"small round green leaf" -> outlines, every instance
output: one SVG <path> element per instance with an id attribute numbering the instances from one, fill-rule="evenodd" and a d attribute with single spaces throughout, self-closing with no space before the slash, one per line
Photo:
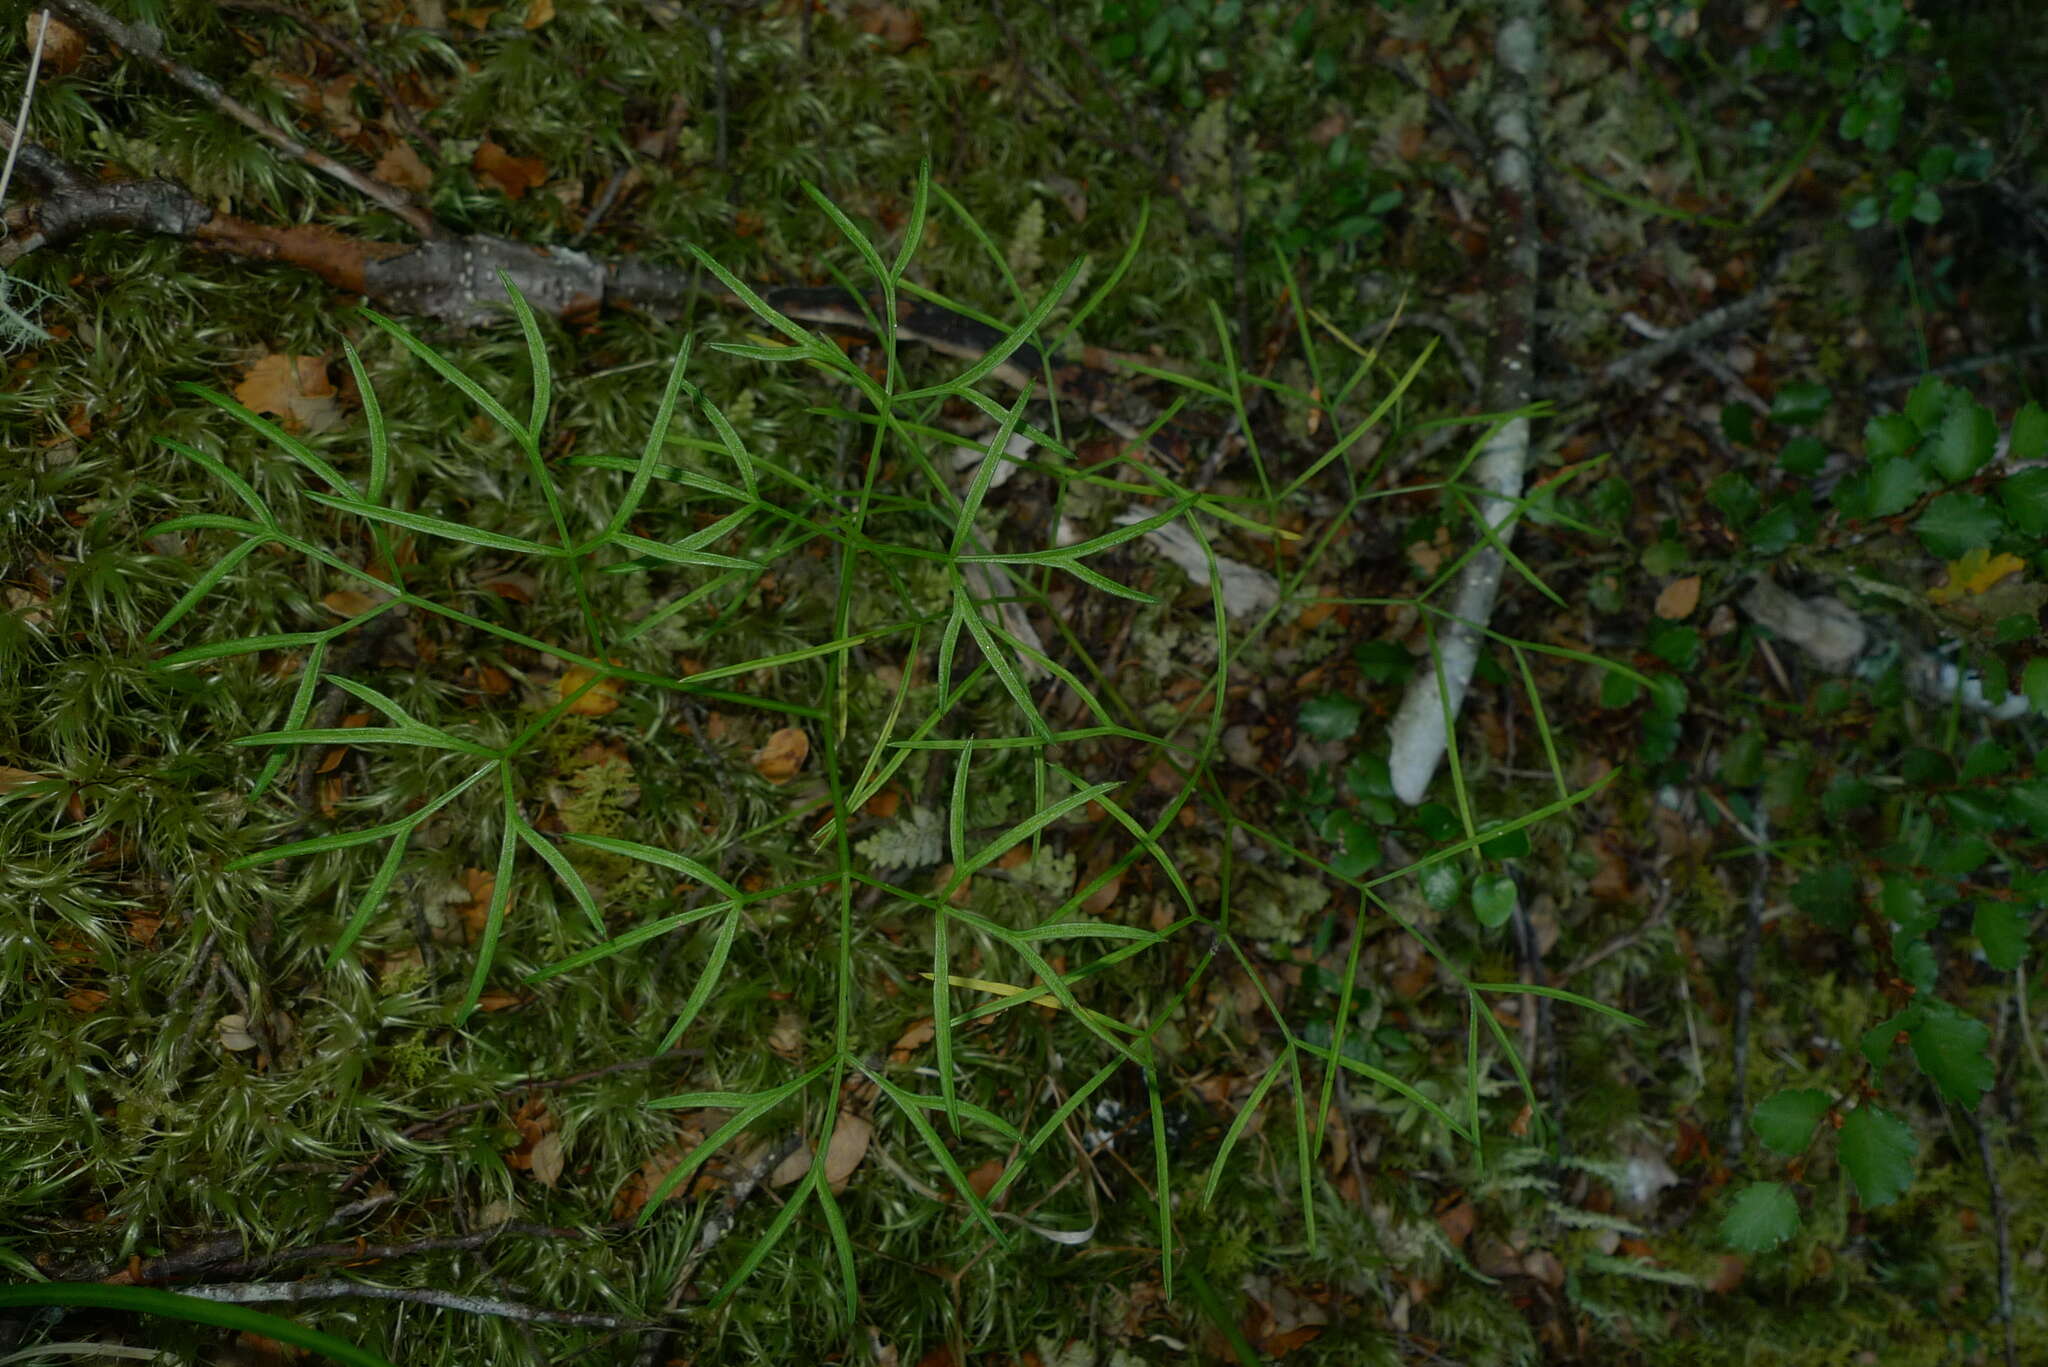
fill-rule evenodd
<path id="1" fill-rule="evenodd" d="M 2007 972 L 2014 970 L 2024 961 L 2028 947 L 2027 929 L 2025 919 L 2019 909 L 2011 903 L 1986 901 L 1977 904 L 1973 919 L 1973 932 L 1979 940 L 1986 959 L 1994 969 Z"/>
<path id="2" fill-rule="evenodd" d="M 1773 1151 L 1785 1156 L 1795 1156 L 1805 1151 L 1811 1141 L 1816 1127 L 1829 1108 L 1830 1102 L 1826 1093 L 1811 1089 L 1789 1089 L 1776 1093 L 1753 1108 L 1752 1123 L 1759 1140 Z"/>
<path id="3" fill-rule="evenodd" d="M 1943 560 L 1955 560 L 1972 550 L 1986 547 L 2005 530 L 2005 521 L 1986 499 L 1975 494 L 1956 491 L 1947 493 L 1935 499 L 1915 522 L 1913 528 L 1928 551 Z"/>
<path id="4" fill-rule="evenodd" d="M 1945 1097 L 1956 1104 L 1973 1107 L 1995 1083 L 1995 1067 L 1988 1053 L 1990 1030 L 1983 1022 L 1940 1001 L 1928 1001 L 1919 1021 L 1909 1029 L 1912 1050 L 1922 1072 L 1935 1081 Z"/>
<path id="5" fill-rule="evenodd" d="M 1851 1112 L 1844 1120 L 1839 1136 L 1841 1163 L 1852 1179 L 1860 1200 L 1866 1207 L 1879 1207 L 1895 1203 L 1911 1183 L 1917 1142 L 1907 1124 L 1878 1106 L 1866 1104 Z"/>
<path id="6" fill-rule="evenodd" d="M 1474 881 L 1472 892 L 1472 905 L 1476 918 L 1486 927 L 1495 928 L 1506 922 L 1513 913 L 1517 900 L 1517 889 L 1513 878 L 1506 874 L 1483 875 Z"/>
<path id="7" fill-rule="evenodd" d="M 1866 453 L 1873 462 L 1905 456 L 1910 453 L 1920 439 L 1920 431 L 1905 414 L 1891 413 L 1874 418 L 1866 425 L 1865 434 Z"/>
<path id="8" fill-rule="evenodd" d="M 2029 536 L 2039 536 L 2048 531 L 2048 469 L 2030 469 L 2001 481 L 1998 487 L 2000 501 L 2014 525 Z"/>
<path id="9" fill-rule="evenodd" d="M 2041 458 L 2048 450 L 2048 412 L 2037 401 L 2030 401 L 2015 414 L 2010 429 L 2010 457 L 2016 461 L 2029 461 Z"/>
<path id="10" fill-rule="evenodd" d="M 1335 741 L 1348 740 L 1358 732 L 1363 707 L 1357 700 L 1332 694 L 1326 694 L 1303 705 L 1300 714 L 1301 729 L 1315 741 Z"/>
<path id="11" fill-rule="evenodd" d="M 1463 876 L 1455 864 L 1448 860 L 1431 866 L 1422 872 L 1419 879 L 1424 898 L 1434 910 L 1448 911 L 1456 904 L 1463 889 Z"/>
<path id="12" fill-rule="evenodd" d="M 1951 408 L 1938 426 L 1931 448 L 1933 467 L 1946 481 L 1954 482 L 1966 479 L 1990 460 L 1996 445 L 1997 433 L 1995 420 L 1989 411 L 1974 402 L 1962 402 Z"/>
<path id="13" fill-rule="evenodd" d="M 2048 657 L 2037 657 L 2028 661 L 2022 673 L 2022 690 L 2037 714 L 2048 715 Z"/>
<path id="14" fill-rule="evenodd" d="M 1881 459 L 1874 467 L 1869 477 L 1866 509 L 1870 517 L 1890 517 L 1910 507 L 1929 486 L 1925 476 L 1913 461 L 1902 457 Z"/>
<path id="15" fill-rule="evenodd" d="M 1752 1183 L 1738 1193 L 1721 1226 L 1722 1238 L 1736 1251 L 1753 1254 L 1767 1251 L 1785 1242 L 1798 1230 L 1800 1218 L 1797 1201 L 1791 1190 L 1777 1182 Z"/>
<path id="16" fill-rule="evenodd" d="M 1793 425 L 1810 423 L 1818 420 L 1826 412 L 1832 397 L 1829 386 L 1811 382 L 1794 382 L 1780 388 L 1774 399 L 1770 416 L 1774 422 Z"/>

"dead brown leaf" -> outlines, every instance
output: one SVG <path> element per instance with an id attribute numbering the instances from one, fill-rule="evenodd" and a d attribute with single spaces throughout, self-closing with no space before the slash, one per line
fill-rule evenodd
<path id="1" fill-rule="evenodd" d="M 977 1197 L 985 1198 L 1001 1178 L 1007 1167 L 1002 1160 L 991 1158 L 965 1173 L 968 1185 Z"/>
<path id="2" fill-rule="evenodd" d="M 782 1058 L 793 1061 L 801 1055 L 804 1041 L 804 1016 L 794 1012 L 785 1012 L 779 1016 L 766 1041 L 770 1050 Z"/>
<path id="3" fill-rule="evenodd" d="M 771 1187 L 778 1188 L 789 1185 L 801 1179 L 810 1168 L 815 1151 L 806 1139 L 780 1161 L 768 1175 L 767 1182 Z M 759 1152 L 758 1148 L 744 1166 L 752 1169 Z"/>
<path id="4" fill-rule="evenodd" d="M 1462 1200 L 1449 1209 L 1442 1212 L 1437 1216 L 1437 1222 L 1446 1239 L 1455 1247 L 1461 1248 L 1477 1226 L 1477 1210 L 1469 1200 Z"/>
<path id="5" fill-rule="evenodd" d="M 496 878 L 493 872 L 479 868 L 466 868 L 461 877 L 468 899 L 458 910 L 468 941 L 473 943 L 483 934 L 488 918 L 488 908 L 494 894 Z"/>
<path id="6" fill-rule="evenodd" d="M 790 781 L 801 769 L 808 755 L 809 743 L 807 735 L 801 728 L 778 728 L 752 756 L 752 766 L 765 780 L 778 785 Z"/>
<path id="7" fill-rule="evenodd" d="M 550 1113 L 544 1096 L 533 1096 L 520 1105 L 512 1117 L 512 1125 L 520 1136 L 519 1143 L 505 1156 L 506 1165 L 514 1169 L 532 1171 L 536 1153 L 556 1129 L 556 1120 Z M 559 1177 L 559 1146 L 555 1153 L 543 1160 L 556 1164 L 556 1176 Z"/>
<path id="8" fill-rule="evenodd" d="M 598 677 L 596 671 L 587 666 L 577 665 L 566 671 L 557 684 L 557 696 L 566 700 L 589 686 L 567 709 L 577 715 L 596 717 L 607 715 L 618 707 L 623 693 L 623 682 L 613 677 Z"/>
<path id="9" fill-rule="evenodd" d="M 425 192 L 431 188 L 432 172 L 411 145 L 403 140 L 397 140 L 384 152 L 375 165 L 374 172 L 379 179 L 393 186 L 413 192 Z"/>
<path id="10" fill-rule="evenodd" d="M 905 1029 L 892 1046 L 889 1057 L 891 1062 L 897 1064 L 907 1063 L 917 1051 L 934 1038 L 935 1029 L 932 1017 L 923 1017 L 913 1023 Z"/>
<path id="11" fill-rule="evenodd" d="M 333 384 L 327 377 L 326 361 L 320 356 L 298 356 L 270 353 L 255 362 L 234 389 L 234 397 L 254 412 L 278 416 L 287 432 L 321 433 L 335 425 L 340 417 Z"/>
<path id="12" fill-rule="evenodd" d="M 658 1188 L 671 1171 L 687 1157 L 701 1141 L 705 1130 L 694 1124 L 685 1124 L 680 1128 L 675 1142 L 651 1155 L 621 1187 L 612 1204 L 612 1218 L 624 1220 L 637 1216 L 644 1207 L 651 1193 Z M 688 1194 L 689 1183 L 683 1183 L 664 1199 L 677 1200 Z M 725 1116 L 725 1112 L 692 1112 L 696 1116 Z"/>
<path id="13" fill-rule="evenodd" d="M 1655 613 L 1661 619 L 1675 621 L 1688 617 L 1697 608 L 1701 594 L 1701 577 L 1696 574 L 1676 579 L 1667 584 L 1660 593 L 1655 604 Z"/>
<path id="14" fill-rule="evenodd" d="M 86 51 L 86 43 L 83 34 L 57 19 L 45 9 L 31 8 L 26 21 L 26 37 L 32 48 L 41 34 L 43 66 L 54 73 L 67 74 L 75 70 L 82 61 Z M 43 20 L 48 19 L 47 30 L 43 32 Z"/>
<path id="15" fill-rule="evenodd" d="M 836 1194 L 842 1191 L 853 1173 L 863 1160 L 871 1142 L 873 1130 L 872 1123 L 863 1116 L 842 1112 L 837 1119 L 825 1156 L 824 1172 L 832 1191 Z"/>
<path id="16" fill-rule="evenodd" d="M 851 14 L 860 31 L 879 38 L 883 47 L 891 53 L 900 53 L 923 41 L 922 20 L 915 12 L 903 6 L 889 3 L 857 5 Z"/>
<path id="17" fill-rule="evenodd" d="M 102 990 L 81 988 L 75 989 L 66 994 L 66 1002 L 74 1011 L 83 1014 L 92 1014 L 103 1008 L 110 999 L 109 994 Z"/>
<path id="18" fill-rule="evenodd" d="M 355 589 L 343 589 L 330 592 L 322 597 L 321 602 L 330 611 L 343 618 L 351 618 L 362 615 L 386 601 L 386 596 L 373 594 Z"/>
<path id="19" fill-rule="evenodd" d="M 515 156 L 492 140 L 486 139 L 478 148 L 472 159 L 473 170 L 512 199 L 518 200 L 547 181 L 546 165 L 538 158 Z"/>
<path id="20" fill-rule="evenodd" d="M 558 1133 L 550 1132 L 542 1136 L 534 1145 L 529 1155 L 529 1172 L 538 1181 L 550 1188 L 556 1186 L 563 1172 L 565 1160 L 562 1143 Z"/>
<path id="21" fill-rule="evenodd" d="M 523 27 L 530 31 L 545 25 L 555 17 L 555 9 L 554 0 L 529 0 L 528 6 L 523 22 Z"/>

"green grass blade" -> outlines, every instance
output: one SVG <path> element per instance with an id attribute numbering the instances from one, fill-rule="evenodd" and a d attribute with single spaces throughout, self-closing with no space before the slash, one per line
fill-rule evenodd
<path id="1" fill-rule="evenodd" d="M 739 907 L 729 910 L 720 926 L 705 964 L 678 1018 L 665 1035 L 657 1053 L 664 1053 L 676 1046 L 702 1009 L 714 988 L 718 986 L 741 920 Z"/>
<path id="2" fill-rule="evenodd" d="M 486 908 L 485 925 L 475 949 L 475 963 L 467 991 L 455 1013 L 456 1023 L 461 1024 L 475 1011 L 493 962 L 512 888 L 512 873 L 519 842 L 517 834 L 517 796 L 513 786 L 512 765 L 502 763 L 500 767 L 503 810 L 500 847 L 492 894 Z"/>
<path id="3" fill-rule="evenodd" d="M 319 1354 L 344 1367 L 392 1367 L 382 1356 L 287 1319 L 242 1307 L 153 1288 L 92 1283 L 33 1283 L 0 1287 L 0 1308 L 49 1306 L 84 1307 L 154 1315 L 256 1335 Z"/>

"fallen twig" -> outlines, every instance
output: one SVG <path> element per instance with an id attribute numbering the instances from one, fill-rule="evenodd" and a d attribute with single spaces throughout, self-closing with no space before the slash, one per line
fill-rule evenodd
<path id="1" fill-rule="evenodd" d="M 1738 300 L 1712 310 L 1682 326 L 1662 334 L 1644 346 L 1604 366 L 1586 380 L 1546 387 L 1546 392 L 1560 404 L 1577 403 L 1610 386 L 1639 379 L 1675 355 L 1694 350 L 1708 340 L 1723 333 L 1746 327 L 1763 316 L 1777 298 L 1774 288 L 1764 287 Z M 1747 401 L 1761 402 L 1743 386 L 1739 391 Z"/>
<path id="2" fill-rule="evenodd" d="M 1737 983 L 1732 1040 L 1733 1077 L 1730 1106 L 1728 1154 L 1731 1161 L 1740 1157 L 1745 1143 L 1747 1065 L 1750 1027 L 1755 1003 L 1755 973 L 1768 886 L 1769 860 L 1767 815 L 1763 803 L 1756 806 L 1756 829 L 1735 822 L 1737 831 L 1750 841 L 1755 851 L 1755 865 L 1743 936 L 1736 964 Z"/>
<path id="3" fill-rule="evenodd" d="M 704 1220 L 696 1243 L 681 1265 L 664 1307 L 671 1315 L 680 1307 L 705 1259 L 722 1243 L 736 1225 L 739 1209 L 785 1159 L 798 1150 L 804 1140 L 801 1131 L 792 1131 L 764 1151 L 754 1163 L 734 1178 L 721 1202 Z M 637 1367 L 655 1367 L 672 1331 L 666 1324 L 649 1325 L 649 1336 L 636 1360 Z"/>
<path id="4" fill-rule="evenodd" d="M 348 58 L 355 70 L 361 72 L 376 88 L 391 116 L 408 136 L 416 139 L 438 156 L 440 151 L 438 140 L 420 124 L 410 103 L 406 101 L 366 48 L 313 17 L 277 0 L 218 0 L 223 9 L 254 13 L 274 14 L 290 20 L 328 48 Z"/>
<path id="5" fill-rule="evenodd" d="M 1488 440 L 1472 471 L 1473 481 L 1488 493 L 1473 508 L 1488 529 L 1492 543 L 1477 550 L 1459 574 L 1444 627 L 1436 642 L 1436 669 L 1419 672 L 1405 694 L 1392 724 L 1389 765 L 1395 794 L 1411 806 L 1423 801 L 1445 752 L 1478 658 L 1480 638 L 1492 614 L 1505 564 L 1504 548 L 1512 534 L 1530 446 L 1531 424 L 1525 412 L 1533 396 L 1533 353 L 1539 244 L 1535 219 L 1536 115 L 1540 85 L 1542 6 L 1537 0 L 1505 0 L 1495 43 L 1497 66 L 1490 110 L 1496 148 L 1490 168 L 1498 218 L 1504 230 L 1493 259 L 1494 327 L 1484 406 L 1497 413 L 1515 413 Z"/>
<path id="6" fill-rule="evenodd" d="M 1987 1186 L 1996 1244 L 1998 1318 L 2003 1326 L 2003 1356 L 2007 1367 L 2017 1367 L 2016 1337 L 2011 1246 L 2008 1208 L 1999 1178 L 1989 1130 L 1977 1110 L 1964 1108 L 1962 1113 L 1976 1136 L 1980 1160 Z M 1986 1093 L 1978 1108 L 1989 1112 L 1993 1104 L 1992 1093 Z"/>
<path id="7" fill-rule="evenodd" d="M 438 236 L 442 230 L 435 220 L 403 191 L 375 177 L 356 170 L 302 143 L 226 93 L 218 83 L 167 56 L 162 33 L 150 24 L 124 22 L 88 0 L 51 0 L 50 9 L 150 63 L 173 81 L 290 156 L 323 173 L 401 218 L 424 237 Z"/>

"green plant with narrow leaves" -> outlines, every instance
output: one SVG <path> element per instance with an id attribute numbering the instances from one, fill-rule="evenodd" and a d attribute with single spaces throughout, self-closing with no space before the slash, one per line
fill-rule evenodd
<path id="1" fill-rule="evenodd" d="M 155 532 L 221 537 L 225 548 L 157 624 L 155 637 L 203 620 L 196 610 L 262 548 L 284 548 L 372 597 L 376 605 L 335 626 L 188 644 L 157 661 L 172 675 L 223 670 L 260 653 L 300 655 L 300 676 L 281 726 L 239 742 L 272 752 L 255 783 L 260 796 L 304 747 L 346 744 L 380 755 L 427 754 L 440 791 L 396 815 L 242 854 L 229 868 L 374 856 L 329 937 L 328 968 L 339 971 L 390 904 L 415 843 L 487 838 L 492 886 L 462 992 L 446 1005 L 449 1024 L 474 1031 L 486 987 L 533 951 L 507 912 L 514 903 L 574 910 L 545 924 L 585 943 L 550 962 L 511 970 L 531 989 L 683 936 L 696 940 L 695 980 L 679 1013 L 659 1025 L 658 1050 L 685 1040 L 730 981 L 735 945 L 751 918 L 791 904 L 815 907 L 833 982 L 828 1044 L 752 1091 L 716 1087 L 659 1098 L 656 1109 L 724 1112 L 723 1121 L 651 1187 L 641 1222 L 741 1135 L 805 1109 L 818 1116 L 811 1164 L 721 1289 L 726 1298 L 806 1219 L 824 1231 L 847 1324 L 854 1323 L 860 1273 L 845 1211 L 825 1173 L 838 1096 L 855 1084 L 875 1089 L 974 1222 L 1001 1248 L 1015 1237 L 997 1204 L 1119 1073 L 1135 1073 L 1145 1093 L 1161 1277 L 1172 1288 L 1178 1241 L 1156 1038 L 1221 955 L 1267 992 L 1234 924 L 1227 841 L 1220 908 L 1196 898 L 1172 849 L 1177 815 L 1213 785 L 1210 768 L 1230 662 L 1276 618 L 1233 624 L 1215 572 L 1206 715 L 1185 712 L 1151 731 L 1118 695 L 1012 631 L 991 601 L 989 572 L 1002 570 L 1037 601 L 1063 583 L 1146 608 L 1156 601 L 1095 566 L 1172 521 L 1190 530 L 1214 567 L 1208 524 L 1254 529 L 1326 468 L 1346 469 L 1358 502 L 1367 478 L 1339 462 L 1417 374 L 1419 360 L 1368 417 L 1309 468 L 1251 500 L 1189 490 L 1149 466 L 1082 468 L 1056 437 L 1025 422 L 1026 397 L 998 404 L 976 384 L 1038 333 L 1077 275 L 1078 264 L 1033 300 L 996 348 L 944 383 L 909 386 L 888 323 L 898 293 L 939 300 L 905 275 L 935 193 L 1001 263 L 1001 253 L 959 205 L 920 178 L 902 249 L 890 262 L 838 208 L 812 190 L 880 287 L 886 372 L 880 379 L 776 310 L 701 251 L 697 258 L 776 336 L 709 348 L 740 363 L 808 367 L 855 391 L 859 406 L 835 414 L 867 435 L 862 474 L 834 489 L 748 445 L 692 369 L 693 345 L 683 342 L 638 455 L 578 454 L 566 465 L 625 485 L 599 525 L 576 526 L 547 442 L 553 379 L 538 319 L 506 282 L 532 381 L 523 413 L 494 396 L 495 377 L 465 373 L 393 319 L 364 315 L 509 438 L 546 508 L 541 535 L 520 534 L 408 506 L 371 377 L 349 347 L 369 432 L 366 467 L 354 476 L 230 398 L 192 391 L 272 444 L 306 481 L 289 495 L 266 491 L 191 443 L 167 443 L 229 489 L 240 508 L 174 517 Z M 759 711 L 818 736 L 824 789 L 775 822 L 808 821 L 807 866 L 780 881 L 737 883 L 702 836 L 669 844 L 582 831 L 545 832 L 534 817 L 525 766 L 594 690 L 632 687 L 690 704 Z M 1277 1089 L 1290 1099 L 1307 1232 L 1315 1238 L 1314 1156 L 1340 1068 L 1469 1143 L 1481 1142 L 1480 1086 L 1492 1048 L 1529 1085 L 1487 998 L 1535 992 L 1628 1019 L 1563 988 L 1459 979 L 1469 1000 L 1464 1097 L 1453 1107 L 1346 1045 L 1363 934 L 1354 934 L 1332 1030 L 1312 1037 L 1267 997 L 1283 1041 L 1210 1162 L 1203 1194 L 1212 1199 L 1251 1118 Z M 344 636 L 399 608 L 481 639 L 519 648 L 566 669 L 556 693 L 523 724 L 431 723 L 382 690 L 330 670 Z M 401 539 L 423 539 L 526 562 L 573 593 L 585 639 L 573 645 L 542 640 L 435 596 L 405 577 Z M 757 591 L 769 574 L 810 575 L 824 561 L 828 637 L 680 673 L 660 664 L 664 627 L 686 612 L 717 614 Z M 922 923 L 936 1088 L 920 1087 L 882 1061 L 853 952 L 880 905 Z M 1104 492 L 1152 500 L 1150 515 L 1067 546 L 1006 550 L 983 507 L 1018 432 L 1046 454 L 1032 464 L 1078 502 Z M 1064 1054 L 1083 1071 L 1055 1110 L 1027 1130 L 994 1109 L 999 1097 L 961 1064 L 977 1037 L 1035 1001 L 1055 1006 Z M 1478 821 L 1465 794 L 1426 818 L 1436 851 L 1392 872 L 1328 869 L 1392 917 L 1378 890 L 1414 877 L 1434 889 L 1466 858 L 1502 860 L 1528 848 L 1521 830 L 1579 802 L 1552 756 L 1558 799 L 1504 823 Z M 975 898 L 997 860 L 1043 843 L 1093 810 L 1128 842 L 1097 874 L 1034 906 Z M 1141 819 L 1115 781 L 1089 780 L 1079 763 L 1107 742 L 1136 747 L 1183 776 L 1177 792 Z M 851 818 L 888 787 L 911 780 L 944 788 L 943 817 L 898 839 L 854 842 Z M 1195 931 L 1214 944 L 1190 977 L 1143 1014 L 1120 1008 L 1113 984 Z M 1088 915 L 1089 898 L 1143 861 L 1179 905 L 1161 929 Z M 996 425 L 963 489 L 955 490 L 934 459 L 952 438 L 933 423 L 945 403 L 973 405 Z M 358 522 L 368 565 L 294 534 L 277 514 L 274 499 L 297 496 Z M 646 909 L 605 905 L 584 869 L 590 856 L 648 868 L 677 890 Z M 903 652 L 880 717 L 853 706 L 857 655 Z M 1244 412 L 1246 378 L 1227 359 L 1219 379 L 1161 374 L 1195 396 Z M 322 684 L 340 689 L 382 721 L 342 728 L 308 725 Z M 1474 882 L 1471 905 L 1496 926 L 1514 905 L 1513 884 L 1497 873 Z M 968 1181 L 961 1145 L 1013 1155 L 991 1189 Z M 608 589 L 639 575 L 664 577 L 636 618 L 615 607 Z M 1039 681 L 1052 680 L 1078 701 L 1079 725 L 1047 711 Z M 1065 322 L 1072 333 L 1119 280 L 1137 247 Z M 1224 818 L 1288 855 L 1303 852 L 1228 812 Z M 1021 812 L 991 813 L 1012 790 L 1029 794 Z M 1310 404 L 1310 394 L 1263 381 L 1284 402 Z M 1346 386 L 1316 389 L 1342 398 L 1369 376 L 1361 365 Z M 694 530 L 653 536 L 637 528 L 680 521 Z M 1306 556 L 1285 589 L 1297 594 L 1316 557 Z M 929 887 L 906 876 L 944 858 Z"/>

